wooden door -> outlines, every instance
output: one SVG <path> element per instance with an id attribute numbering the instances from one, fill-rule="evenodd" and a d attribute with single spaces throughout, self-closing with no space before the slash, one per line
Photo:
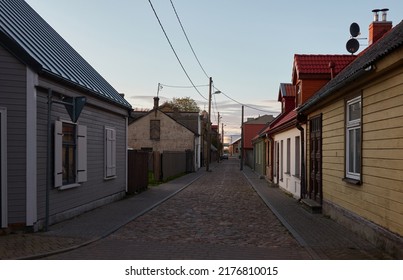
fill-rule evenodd
<path id="1" fill-rule="evenodd" d="M 313 118 L 309 121 L 310 129 L 310 152 L 309 157 L 310 163 L 309 167 L 310 171 L 310 176 L 307 193 L 308 198 L 312 199 L 322 204 L 323 195 L 322 190 L 322 114 Z"/>

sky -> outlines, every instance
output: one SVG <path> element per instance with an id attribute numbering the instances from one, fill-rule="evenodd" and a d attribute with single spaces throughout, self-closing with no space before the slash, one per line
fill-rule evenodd
<path id="1" fill-rule="evenodd" d="M 220 90 L 222 94 L 212 94 L 212 122 L 217 125 L 217 116 L 219 111 L 226 136 L 240 134 L 242 104 L 245 105 L 244 120 L 251 117 L 255 118 L 267 114 L 277 116 L 281 109 L 277 97 L 280 83 L 290 83 L 294 54 L 348 54 L 345 46 L 350 37 L 349 29 L 352 22 L 358 23 L 361 29 L 359 54 L 367 45 L 368 27 L 373 19 L 372 9 L 389 8 L 388 21 L 392 21 L 394 26 L 403 19 L 403 0 L 393 0 L 322 1 L 316 0 L 297 1 L 247 0 L 172 0 L 173 4 L 195 54 L 196 59 L 182 30 L 170 0 L 150 0 L 183 68 L 181 66 L 165 36 L 148 0 L 25 0 L 32 7 L 119 92 L 123 93 L 134 109 L 151 109 L 160 83 L 163 88 L 159 90 L 160 103 L 181 97 L 189 97 L 195 100 L 202 110 L 208 111 L 209 77 L 213 77 L 214 91 Z M 198 90 L 192 87 L 192 82 Z"/>

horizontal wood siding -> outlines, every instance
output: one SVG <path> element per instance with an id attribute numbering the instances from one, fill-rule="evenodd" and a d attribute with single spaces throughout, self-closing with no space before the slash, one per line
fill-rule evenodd
<path id="1" fill-rule="evenodd" d="M 125 116 L 106 111 L 88 103 L 84 108 L 77 123 L 87 127 L 87 182 L 76 188 L 64 190 L 58 190 L 52 187 L 50 194 L 50 215 L 59 214 L 77 207 L 83 206 L 87 204 L 112 195 L 125 192 L 126 188 L 126 121 Z M 47 115 L 47 93 L 39 91 L 38 94 L 38 200 L 38 218 L 42 220 L 45 216 L 46 165 L 46 153 L 47 147 L 46 143 Z M 117 175 L 115 179 L 104 180 L 104 152 L 105 126 L 116 129 L 116 159 Z M 69 121 L 70 119 L 63 105 L 53 104 L 52 109 L 52 124 L 54 125 L 55 120 L 64 120 Z M 52 162 L 53 160 L 53 149 L 52 151 Z M 52 171 L 52 181 L 53 179 L 53 169 Z"/>
<path id="2" fill-rule="evenodd" d="M 363 185 L 367 193 L 363 196 L 363 204 L 368 207 L 370 213 L 369 218 L 378 224 L 389 229 L 393 232 L 403 235 L 403 74 L 402 67 L 397 71 L 389 75 L 386 79 L 364 90 L 363 107 Z"/>
<path id="3" fill-rule="evenodd" d="M 8 192 L 8 220 L 9 224 L 21 224 L 25 223 L 26 217 L 25 213 L 26 203 L 26 67 L 11 55 L 0 45 L 0 107 L 7 107 L 7 144 Z"/>
<path id="4" fill-rule="evenodd" d="M 362 90 L 363 118 L 362 117 L 363 140 L 362 155 L 363 159 L 362 174 L 363 182 L 361 186 L 350 185 L 342 180 L 344 176 L 345 146 L 345 127 L 344 123 L 345 105 L 345 100 L 339 100 L 311 114 L 310 118 L 323 112 L 323 185 L 324 199 L 340 206 L 395 233 L 403 235 L 403 81 L 403 72 L 399 70 L 393 74 L 391 73 L 380 81 Z M 309 144 L 309 130 L 307 136 Z"/>

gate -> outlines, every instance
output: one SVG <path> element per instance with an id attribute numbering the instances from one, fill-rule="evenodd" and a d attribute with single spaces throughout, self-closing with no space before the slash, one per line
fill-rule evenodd
<path id="1" fill-rule="evenodd" d="M 148 183 L 148 163 L 149 153 L 146 151 L 128 150 L 128 194 L 134 194 L 138 193 L 147 189 Z"/>

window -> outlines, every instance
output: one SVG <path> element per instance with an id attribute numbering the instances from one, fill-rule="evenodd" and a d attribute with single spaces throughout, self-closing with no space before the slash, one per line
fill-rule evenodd
<path id="1" fill-rule="evenodd" d="M 160 140 L 160 120 L 150 120 L 150 139 L 153 140 Z"/>
<path id="2" fill-rule="evenodd" d="M 76 128 L 74 124 L 67 123 L 63 123 L 62 128 L 62 164 L 63 168 L 62 181 L 64 185 L 75 183 L 76 179 Z"/>
<path id="3" fill-rule="evenodd" d="M 86 137 L 87 131 L 86 126 L 78 125 L 68 122 L 55 121 L 55 156 L 54 161 L 55 168 L 54 173 L 55 187 L 60 187 L 67 186 L 72 187 L 76 186 L 80 183 L 87 181 L 87 142 Z"/>
<path id="4" fill-rule="evenodd" d="M 296 136 L 295 139 L 295 167 L 294 176 L 296 177 L 300 177 L 300 143 L 300 136 Z"/>
<path id="5" fill-rule="evenodd" d="M 284 155 L 283 148 L 283 142 L 285 141 L 281 140 L 280 143 L 280 161 L 279 165 L 280 171 L 279 170 L 280 180 L 283 181 L 283 159 Z"/>
<path id="6" fill-rule="evenodd" d="M 279 145 L 277 141 L 276 141 L 274 145 L 274 161 L 273 176 L 276 177 L 277 177 L 277 170 L 279 159 Z"/>
<path id="7" fill-rule="evenodd" d="M 361 97 L 357 97 L 347 102 L 346 107 L 346 164 L 346 178 L 361 181 L 361 132 L 362 131 L 361 126 L 362 126 L 361 119 Z"/>
<path id="8" fill-rule="evenodd" d="M 105 157 L 105 178 L 114 178 L 116 175 L 116 132 L 115 128 L 105 127 L 105 149 L 104 153 Z"/>
<path id="9" fill-rule="evenodd" d="M 290 174 L 291 160 L 291 139 L 289 138 L 287 138 L 287 145 L 286 149 L 287 148 L 286 171 L 287 174 Z"/>

